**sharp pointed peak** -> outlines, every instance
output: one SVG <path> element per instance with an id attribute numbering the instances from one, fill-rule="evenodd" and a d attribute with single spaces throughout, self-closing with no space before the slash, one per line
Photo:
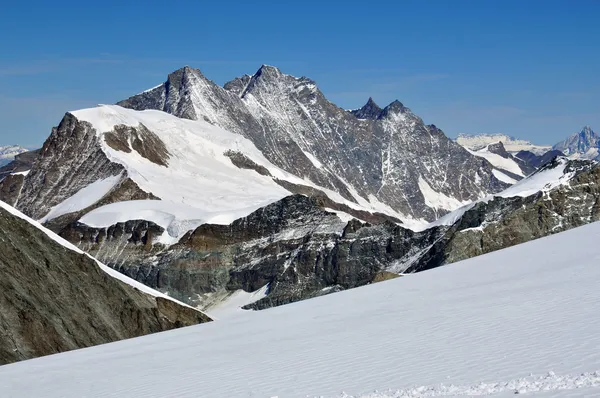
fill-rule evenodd
<path id="1" fill-rule="evenodd" d="M 357 118 L 362 119 L 377 119 L 383 110 L 376 104 L 372 97 L 369 97 L 368 101 L 361 108 L 351 111 Z"/>
<path id="2" fill-rule="evenodd" d="M 387 114 L 392 113 L 403 113 L 409 110 L 398 100 L 395 100 L 385 107 L 383 111 Z"/>
<path id="3" fill-rule="evenodd" d="M 366 103 L 363 107 L 363 108 L 367 106 L 374 106 L 379 108 L 378 104 L 374 101 L 372 97 L 369 97 Z"/>
<path id="4" fill-rule="evenodd" d="M 256 77 L 264 75 L 274 76 L 278 76 L 283 75 L 283 74 L 280 69 L 274 66 L 266 64 L 262 64 L 254 75 Z"/>

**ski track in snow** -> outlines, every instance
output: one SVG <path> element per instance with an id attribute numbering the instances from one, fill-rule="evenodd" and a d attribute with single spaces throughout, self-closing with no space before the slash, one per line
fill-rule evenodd
<path id="1" fill-rule="evenodd" d="M 533 396 L 556 397 L 600 395 L 597 371 L 600 367 L 600 290 L 597 285 L 600 278 L 600 222 L 450 265 L 388 281 L 262 311 L 256 311 L 214 322 L 17 363 L 0 367 L 0 390 L 3 397 L 43 396 L 48 397 L 96 397 L 125 396 L 133 398 L 162 397 L 277 397 L 281 398 L 338 397 L 345 392 L 350 397 L 438 396 L 515 395 L 515 391 Z"/>

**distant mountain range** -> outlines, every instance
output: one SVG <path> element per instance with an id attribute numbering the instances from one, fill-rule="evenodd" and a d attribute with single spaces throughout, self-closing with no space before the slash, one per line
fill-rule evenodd
<path id="1" fill-rule="evenodd" d="M 18 145 L 11 145 L 7 146 L 0 146 L 0 167 L 5 165 L 14 159 L 15 156 L 21 153 L 29 151 L 27 149 Z"/>
<path id="2" fill-rule="evenodd" d="M 593 131 L 588 125 L 579 132 L 572 135 L 566 139 L 554 145 L 553 149 L 563 152 L 566 155 L 575 159 L 600 159 L 600 136 Z"/>
<path id="3" fill-rule="evenodd" d="M 596 134 L 590 126 L 586 126 L 580 131 L 573 134 L 564 140 L 552 146 L 535 145 L 528 141 L 519 139 L 503 134 L 461 134 L 456 138 L 456 142 L 467 149 L 474 151 L 479 151 L 491 144 L 501 142 L 508 153 L 515 155 L 522 151 L 530 152 L 537 156 L 541 156 L 552 150 L 559 152 L 573 159 L 600 159 L 600 135 Z"/>
<path id="4" fill-rule="evenodd" d="M 477 151 L 484 148 L 490 144 L 502 142 L 506 151 L 513 153 L 513 154 L 523 150 L 532 152 L 538 155 L 540 155 L 553 148 L 551 146 L 535 145 L 530 142 L 530 141 L 518 139 L 514 137 L 503 134 L 459 134 L 456 140 L 456 142 L 466 148 Z"/>

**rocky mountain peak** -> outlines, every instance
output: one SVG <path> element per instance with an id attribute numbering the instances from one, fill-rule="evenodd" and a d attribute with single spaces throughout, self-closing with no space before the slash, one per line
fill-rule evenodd
<path id="1" fill-rule="evenodd" d="M 561 151 L 568 156 L 573 156 L 579 158 L 589 159 L 600 158 L 600 136 L 595 133 L 590 126 L 585 126 L 582 130 L 572 135 L 565 140 L 554 145 L 553 149 Z"/>
<path id="2" fill-rule="evenodd" d="M 380 115 L 383 109 L 377 105 L 370 96 L 367 102 L 362 108 L 351 111 L 351 113 L 355 115 L 358 119 L 367 119 L 376 120 Z"/>
<path id="3" fill-rule="evenodd" d="M 274 66 L 264 64 L 260 66 L 260 67 L 254 75 L 254 76 L 258 77 L 259 76 L 264 76 L 273 77 L 275 78 L 280 77 L 284 75 L 279 68 L 278 68 Z"/>
<path id="4" fill-rule="evenodd" d="M 265 157 L 277 167 L 319 186 L 336 192 L 345 200 L 355 203 L 366 203 L 373 209 L 387 209 L 392 216 L 401 219 L 411 218 L 431 220 L 469 200 L 500 190 L 507 186 L 495 178 L 490 164 L 480 160 L 447 138 L 442 131 L 428 126 L 399 101 L 394 101 L 382 110 L 371 97 L 360 111 L 349 112 L 329 102 L 311 78 L 289 76 L 274 66 L 262 65 L 252 76 L 246 75 L 233 80 L 222 87 L 205 78 L 197 70 L 184 68 L 174 73 L 170 81 L 159 89 L 144 92 L 117 104 L 137 110 L 158 109 L 182 118 L 206 121 L 249 139 Z M 426 145 L 419 139 L 423 136 L 432 137 Z M 362 123 L 357 118 L 369 118 L 373 123 Z M 436 174 L 443 169 L 445 177 L 441 178 Z"/>
<path id="5" fill-rule="evenodd" d="M 589 126 L 584 126 L 584 127 L 581 132 L 581 134 L 589 135 L 594 134 L 595 134 L 591 127 Z"/>
<path id="6" fill-rule="evenodd" d="M 494 143 L 490 144 L 487 148 L 490 153 L 493 153 L 498 155 L 504 158 L 508 158 L 511 156 L 510 155 L 506 150 L 502 142 L 501 141 Z"/>
<path id="7" fill-rule="evenodd" d="M 405 107 L 399 100 L 394 100 L 394 101 L 384 108 L 380 115 L 380 118 L 385 118 L 392 115 L 399 115 L 407 113 L 411 113 L 409 108 Z"/>

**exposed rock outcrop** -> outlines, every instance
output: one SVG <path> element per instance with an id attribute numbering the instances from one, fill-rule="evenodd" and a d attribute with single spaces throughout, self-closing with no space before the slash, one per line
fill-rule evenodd
<path id="1" fill-rule="evenodd" d="M 0 207 L 0 336 L 0 364 L 76 349 L 203 322 L 211 320 L 206 315 L 167 299 L 158 298 L 142 292 L 108 275 L 89 256 L 72 251 L 53 240 L 32 224 Z"/>

